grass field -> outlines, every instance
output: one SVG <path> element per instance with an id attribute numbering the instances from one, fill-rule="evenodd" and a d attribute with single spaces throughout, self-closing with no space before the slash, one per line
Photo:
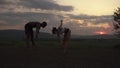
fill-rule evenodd
<path id="1" fill-rule="evenodd" d="M 69 49 L 67 53 L 64 53 L 62 49 L 58 47 L 60 47 L 59 42 L 54 39 L 44 39 L 38 40 L 36 41 L 37 45 L 37 47 L 35 48 L 26 48 L 24 40 L 5 39 L 1 39 L 0 42 L 0 68 L 120 68 L 120 51 L 119 46 L 116 46 L 119 44 L 119 40 L 117 39 L 71 39 L 70 43 L 69 44 Z"/>
<path id="2" fill-rule="evenodd" d="M 69 43 L 69 47 L 72 48 L 109 48 L 116 47 L 116 45 L 118 45 L 120 40 L 118 39 L 71 39 Z M 56 48 L 60 47 L 60 46 L 59 42 L 55 39 L 40 39 L 42 40 L 38 40 L 36 41 L 37 47 L 54 48 Z M 0 40 L 0 46 L 3 47 L 25 47 L 25 40 L 18 40 L 12 39 L 14 40 L 6 39 L 7 40 L 3 39 L 5 40 Z"/>

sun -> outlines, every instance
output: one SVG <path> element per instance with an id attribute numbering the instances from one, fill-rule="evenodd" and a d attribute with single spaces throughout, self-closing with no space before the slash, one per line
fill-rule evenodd
<path id="1" fill-rule="evenodd" d="M 103 32 L 99 32 L 100 35 L 106 34 Z"/>
<path id="2" fill-rule="evenodd" d="M 95 34 L 102 35 L 108 34 L 104 31 L 98 31 L 96 32 L 95 33 Z"/>

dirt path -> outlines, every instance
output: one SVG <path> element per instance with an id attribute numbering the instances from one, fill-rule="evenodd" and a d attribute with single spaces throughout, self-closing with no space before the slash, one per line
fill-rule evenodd
<path id="1" fill-rule="evenodd" d="M 69 49 L 69 52 L 66 54 L 64 54 L 60 48 L 0 48 L 0 68 L 120 68 L 120 53 L 119 49 L 102 48 L 92 49 Z"/>

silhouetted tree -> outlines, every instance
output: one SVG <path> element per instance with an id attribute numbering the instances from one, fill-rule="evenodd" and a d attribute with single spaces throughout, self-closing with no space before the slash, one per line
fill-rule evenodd
<path id="1" fill-rule="evenodd" d="M 113 25 L 114 25 L 115 35 L 119 37 L 120 37 L 120 7 L 118 7 L 117 10 L 116 9 L 113 16 L 114 20 Z"/>

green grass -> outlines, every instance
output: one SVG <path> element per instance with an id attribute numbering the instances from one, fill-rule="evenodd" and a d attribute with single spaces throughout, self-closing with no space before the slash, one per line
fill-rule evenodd
<path id="1" fill-rule="evenodd" d="M 118 43 L 119 45 L 119 40 L 115 39 L 72 39 L 69 43 L 69 47 L 72 48 L 110 48 L 115 47 Z M 56 48 L 60 47 L 60 46 L 59 42 L 55 39 L 41 39 L 43 40 L 38 40 L 36 41 L 37 47 L 54 48 Z M 25 47 L 25 40 L 12 40 L 8 39 L 10 40 L 0 40 L 0 47 Z"/>
<path id="2" fill-rule="evenodd" d="M 70 47 L 75 48 L 104 48 L 102 47 L 106 48 L 110 48 L 113 47 L 120 42 L 117 40 L 100 40 L 96 39 L 92 39 L 90 40 L 85 40 L 73 41 L 70 43 Z"/>

